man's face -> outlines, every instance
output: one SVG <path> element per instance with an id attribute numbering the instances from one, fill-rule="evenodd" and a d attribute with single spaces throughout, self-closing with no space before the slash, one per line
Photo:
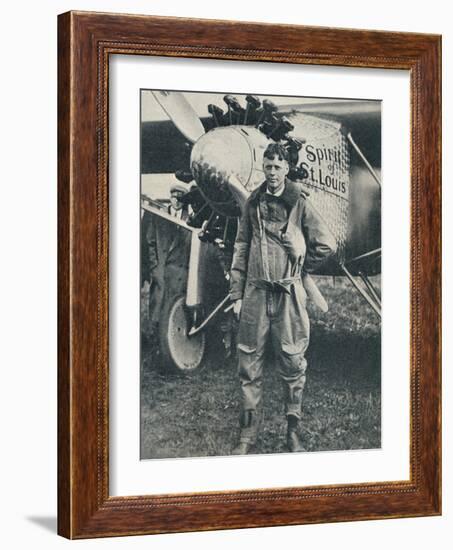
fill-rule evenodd
<path id="1" fill-rule="evenodd" d="M 177 192 L 173 192 L 171 195 L 170 199 L 171 201 L 171 205 L 175 210 L 179 210 L 183 207 L 183 203 L 178 200 L 182 197 L 182 193 Z"/>
<path id="2" fill-rule="evenodd" d="M 289 171 L 289 166 L 286 160 L 275 157 L 271 159 L 264 157 L 263 164 L 263 168 L 266 180 L 267 185 L 270 191 L 274 192 L 278 190 L 284 184 L 286 176 Z"/>

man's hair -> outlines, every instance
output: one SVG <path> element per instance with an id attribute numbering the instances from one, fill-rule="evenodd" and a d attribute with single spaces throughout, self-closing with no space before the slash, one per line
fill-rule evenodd
<path id="1" fill-rule="evenodd" d="M 285 146 L 279 143 L 270 143 L 264 153 L 263 157 L 271 160 L 276 157 L 280 160 L 284 160 L 289 163 L 289 155 L 287 150 Z"/>

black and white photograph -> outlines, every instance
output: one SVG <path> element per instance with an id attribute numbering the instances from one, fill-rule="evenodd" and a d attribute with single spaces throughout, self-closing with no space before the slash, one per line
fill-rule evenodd
<path id="1" fill-rule="evenodd" d="M 379 449 L 381 445 L 381 101 L 374 99 L 274 96 L 230 92 L 159 90 L 141 89 L 140 94 L 140 233 L 141 374 L 140 379 L 140 459 L 149 459 Z"/>
<path id="2" fill-rule="evenodd" d="M 453 94 L 453 28 L 446 1 L 367 4 L 353 0 L 264 5 L 256 0 L 230 2 L 46 0 L 5 3 L 3 14 L 2 159 L 2 310 L 4 314 L 2 350 L 2 545 L 5 549 L 66 550 L 69 544 L 90 548 L 216 550 L 314 547 L 318 550 L 382 550 L 402 543 L 412 550 L 451 549 L 453 518 L 453 435 L 452 362 L 453 281 L 453 163 L 443 149 L 453 145 L 453 111 L 447 98 Z"/>

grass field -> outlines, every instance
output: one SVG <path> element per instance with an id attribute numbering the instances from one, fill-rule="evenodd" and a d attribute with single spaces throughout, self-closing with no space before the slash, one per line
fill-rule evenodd
<path id="1" fill-rule="evenodd" d="M 302 435 L 304 447 L 310 452 L 317 451 L 379 448 L 381 439 L 381 391 L 380 368 L 381 346 L 379 319 L 348 282 L 341 278 L 317 277 L 317 283 L 329 303 L 329 313 L 322 314 L 309 305 L 311 321 L 311 341 L 307 357 L 309 365 L 303 403 Z M 212 333 L 212 340 L 203 366 L 189 377 L 160 370 L 158 366 L 158 349 L 150 344 L 143 346 L 141 386 L 141 458 L 154 458 L 229 455 L 239 434 L 240 392 L 235 363 L 224 361 L 223 347 Z M 264 377 L 264 398 L 260 435 L 256 449 L 257 453 L 287 452 L 285 444 L 286 424 L 283 414 L 282 390 L 279 378 L 270 360 L 266 367 Z M 380 288 L 380 277 L 375 277 L 372 283 Z M 142 311 L 146 312 L 146 295 L 143 295 Z"/>

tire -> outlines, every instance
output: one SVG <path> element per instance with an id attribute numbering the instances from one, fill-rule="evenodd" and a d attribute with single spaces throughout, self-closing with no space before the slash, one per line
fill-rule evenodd
<path id="1" fill-rule="evenodd" d="M 202 364 L 205 352 L 205 334 L 201 332 L 189 338 L 187 335 L 188 330 L 187 315 L 184 296 L 178 296 L 171 301 L 163 310 L 160 324 L 159 334 L 161 354 L 163 367 L 179 373 L 189 375 L 196 371 Z"/>

